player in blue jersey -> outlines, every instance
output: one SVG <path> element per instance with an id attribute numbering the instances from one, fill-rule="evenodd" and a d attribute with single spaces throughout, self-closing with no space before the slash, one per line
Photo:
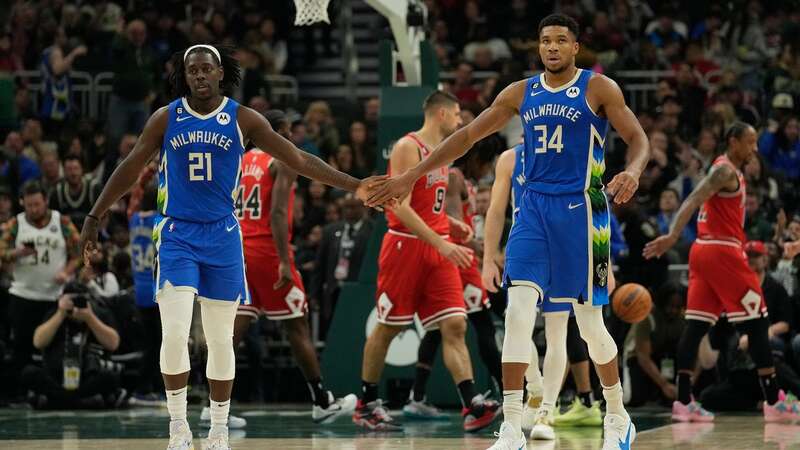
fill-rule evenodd
<path id="1" fill-rule="evenodd" d="M 203 448 L 211 450 L 229 450 L 227 425 L 235 367 L 232 339 L 234 320 L 238 304 L 249 302 L 245 280 L 241 233 L 234 212 L 234 201 L 239 182 L 242 154 L 248 141 L 267 152 L 299 174 L 348 191 L 355 191 L 359 198 L 366 199 L 366 186 L 386 182 L 378 177 L 361 181 L 334 169 L 318 158 L 300 150 L 273 130 L 262 115 L 226 96 L 240 80 L 240 71 L 231 49 L 206 45 L 195 45 L 172 56 L 170 80 L 176 100 L 156 111 L 149 119 L 133 150 L 114 172 L 87 218 L 82 231 L 82 248 L 86 261 L 96 250 L 97 228 L 100 217 L 130 188 L 145 165 L 159 152 L 158 215 L 154 221 L 156 301 L 159 307 L 163 332 L 160 362 L 171 420 L 169 450 L 193 449 L 191 432 L 186 421 L 186 387 L 190 369 L 187 345 L 195 296 L 200 303 L 208 354 L 206 371 L 210 390 L 211 429 Z"/>
<path id="2" fill-rule="evenodd" d="M 607 404 L 603 450 L 628 449 L 635 436 L 635 429 L 622 403 L 622 390 L 619 380 L 616 345 L 604 326 L 601 306 L 608 302 L 608 206 L 602 180 L 605 168 L 603 147 L 609 122 L 628 145 L 627 168 L 613 178 L 606 188 L 616 203 L 628 202 L 638 187 L 638 179 L 649 158 L 648 140 L 635 116 L 626 105 L 620 88 L 608 77 L 575 67 L 579 30 L 575 20 L 561 14 L 552 14 L 539 23 L 539 53 L 545 69 L 544 73 L 511 84 L 473 121 L 442 142 L 429 158 L 370 193 L 368 204 L 377 204 L 390 198 L 403 198 L 420 175 L 451 162 L 463 154 L 479 140 L 501 129 L 514 117 L 521 117 L 524 133 L 524 162 L 525 189 L 520 199 L 508 243 L 504 279 L 509 287 L 505 337 L 503 345 L 504 422 L 493 450 L 526 448 L 521 428 L 523 380 L 531 355 L 531 335 L 537 300 L 547 296 L 554 302 L 572 303 L 577 322 L 599 376 Z"/>

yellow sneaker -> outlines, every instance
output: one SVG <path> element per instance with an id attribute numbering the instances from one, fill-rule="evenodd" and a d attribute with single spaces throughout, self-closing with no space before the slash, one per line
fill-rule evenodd
<path id="1" fill-rule="evenodd" d="M 570 407 L 566 412 L 555 417 L 554 422 L 554 426 L 559 427 L 592 426 L 602 426 L 603 422 L 599 402 L 593 402 L 592 407 L 588 408 L 584 406 L 580 399 L 576 398 Z"/>

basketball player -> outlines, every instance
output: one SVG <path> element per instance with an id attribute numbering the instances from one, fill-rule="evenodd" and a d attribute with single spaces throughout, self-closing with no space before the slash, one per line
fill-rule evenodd
<path id="1" fill-rule="evenodd" d="M 330 423 L 340 416 L 352 414 L 357 400 L 355 395 L 349 395 L 343 399 L 335 400 L 333 395 L 323 387 L 316 351 L 311 341 L 307 316 L 307 300 L 303 284 L 294 263 L 294 256 L 290 244 L 292 236 L 292 214 L 294 202 L 296 174 L 285 165 L 257 147 L 246 152 L 243 158 L 241 182 L 237 194 L 235 204 L 243 235 L 247 282 L 251 295 L 252 305 L 239 305 L 234 327 L 234 346 L 238 345 L 252 322 L 260 314 L 265 314 L 268 319 L 279 321 L 285 329 L 295 358 L 305 378 L 312 396 L 312 420 L 318 423 Z M 289 123 L 283 112 L 278 110 L 269 110 L 265 115 L 273 129 L 286 139 L 290 138 Z"/>
<path id="2" fill-rule="evenodd" d="M 354 423 L 372 430 L 400 430 L 378 400 L 378 386 L 387 350 L 394 337 L 413 322 L 415 312 L 426 330 L 439 329 L 442 337 L 444 361 L 458 388 L 463 407 L 464 427 L 465 431 L 476 431 L 489 425 L 497 415 L 499 405 L 477 393 L 473 380 L 471 361 L 465 342 L 466 312 L 458 267 L 468 268 L 472 263 L 472 251 L 451 241 L 448 236 L 451 225 L 445 210 L 448 170 L 442 167 L 415 178 L 413 192 L 398 205 L 387 211 L 388 231 L 384 237 L 380 253 L 376 296 L 377 300 L 378 323 L 365 343 L 362 371 L 362 394 L 353 418 Z M 423 103 L 424 121 L 422 128 L 399 139 L 392 149 L 389 165 L 389 172 L 401 174 L 431 154 L 432 148 L 456 130 L 461 122 L 458 100 L 450 94 L 437 91 L 427 97 Z"/>
<path id="3" fill-rule="evenodd" d="M 672 418 L 677 421 L 711 422 L 715 417 L 693 400 L 691 378 L 701 340 L 724 310 L 728 319 L 749 340 L 748 351 L 756 366 L 765 403 L 763 409 L 765 421 L 770 422 L 800 418 L 800 407 L 795 403 L 780 397 L 768 335 L 767 305 L 764 301 L 759 278 L 749 266 L 743 248 L 745 237 L 743 227 L 745 216 L 745 179 L 740 169 L 757 153 L 757 132 L 753 127 L 742 122 L 735 122 L 725 133 L 727 148 L 724 154 L 716 158 L 709 172 L 682 204 L 673 220 L 668 233 L 646 244 L 643 253 L 646 258 L 659 257 L 672 247 L 698 207 L 698 236 L 691 248 L 689 258 L 689 283 L 686 313 L 687 324 L 679 343 L 677 365 L 677 400 L 673 403 Z"/>
<path id="4" fill-rule="evenodd" d="M 477 258 L 473 258 L 472 263 L 466 268 L 458 268 L 463 291 L 464 302 L 469 319 L 476 331 L 479 353 L 493 381 L 498 388 L 502 385 L 500 356 L 495 339 L 495 328 L 489 308 L 489 297 L 482 284 Z M 450 169 L 445 203 L 447 214 L 450 218 L 452 230 L 454 225 L 465 232 L 451 231 L 451 238 L 460 245 L 477 246 L 477 242 L 472 239 L 473 219 L 475 212 L 475 188 L 464 176 L 460 169 L 454 167 Z M 419 347 L 415 378 L 410 400 L 403 408 L 404 416 L 415 419 L 438 419 L 444 417 L 436 408 L 425 401 L 426 384 L 430 374 L 436 353 L 441 343 L 441 333 L 437 330 L 432 330 L 423 337 Z M 458 240 L 453 235 L 466 234 Z"/>
<path id="5" fill-rule="evenodd" d="M 200 302 L 208 355 L 206 371 L 210 389 L 211 411 L 211 429 L 203 447 L 214 450 L 229 449 L 227 424 L 235 365 L 232 341 L 234 319 L 239 302 L 249 303 L 245 281 L 241 231 L 234 213 L 234 201 L 245 143 L 251 141 L 259 148 L 265 149 L 298 173 L 365 196 L 365 183 L 335 170 L 317 158 L 300 150 L 274 131 L 261 115 L 225 96 L 240 80 L 239 66 L 230 49 L 204 45 L 195 45 L 172 56 L 171 86 L 178 98 L 151 116 L 131 153 L 115 170 L 87 218 L 82 231 L 82 250 L 87 264 L 96 247 L 98 223 L 107 210 L 130 188 L 143 168 L 158 152 L 160 156 L 158 202 L 159 216 L 155 218 L 153 231 L 156 250 L 156 295 L 163 329 L 160 362 L 171 420 L 169 450 L 193 449 L 191 432 L 186 421 L 186 389 L 189 373 L 188 339 L 195 296 Z"/>
<path id="6" fill-rule="evenodd" d="M 555 423 L 554 411 L 568 358 L 573 364 L 573 371 L 579 390 L 579 398 L 588 400 L 585 411 L 579 419 L 587 422 L 591 419 L 602 420 L 598 402 L 592 402 L 588 366 L 588 355 L 582 342 L 577 342 L 577 333 L 569 333 L 569 321 L 572 310 L 571 303 L 556 303 L 545 297 L 540 307 L 545 319 L 545 328 L 547 347 L 544 363 L 544 382 L 539 371 L 539 359 L 535 344 L 531 346 L 532 354 L 530 364 L 525 373 L 529 397 L 523 412 L 522 429 L 530 431 L 531 439 L 550 440 L 556 439 L 553 427 Z M 496 292 L 501 281 L 498 265 L 498 252 L 506 211 L 506 205 L 510 203 L 514 211 L 525 190 L 524 157 L 524 143 L 500 154 L 495 166 L 495 176 L 484 231 L 484 258 L 482 274 L 483 282 L 489 291 Z M 574 411 L 571 416 L 579 415 Z"/>
<path id="7" fill-rule="evenodd" d="M 608 77 L 575 67 L 579 30 L 575 20 L 561 14 L 552 14 L 539 23 L 539 52 L 545 68 L 545 73 L 513 83 L 502 91 L 490 106 L 473 121 L 446 139 L 430 157 L 371 192 L 369 203 L 405 196 L 419 176 L 456 159 L 480 139 L 501 129 L 517 114 L 522 120 L 525 147 L 524 158 L 525 190 L 514 213 L 516 220 L 509 237 L 504 278 L 507 283 L 509 302 L 506 314 L 506 332 L 503 346 L 504 422 L 493 450 L 526 447 L 521 430 L 523 376 L 531 358 L 531 336 L 537 303 L 548 294 L 552 302 L 572 302 L 577 322 L 604 389 L 607 411 L 604 421 L 604 450 L 626 448 L 635 438 L 635 429 L 622 403 L 622 390 L 619 380 L 616 345 L 604 326 L 601 306 L 608 303 L 607 285 L 609 252 L 608 207 L 602 181 L 604 170 L 603 146 L 609 121 L 628 145 L 628 166 L 609 183 L 608 190 L 617 203 L 628 202 L 638 187 L 638 179 L 649 157 L 648 140 L 635 116 L 626 105 L 620 88 Z"/>

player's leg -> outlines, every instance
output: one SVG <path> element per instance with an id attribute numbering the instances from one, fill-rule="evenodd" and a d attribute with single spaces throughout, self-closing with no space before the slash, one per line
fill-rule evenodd
<path id="1" fill-rule="evenodd" d="M 368 337 L 364 347 L 361 376 L 362 382 L 362 391 L 352 421 L 357 425 L 373 430 L 388 431 L 401 430 L 402 428 L 393 421 L 379 399 L 378 386 L 385 363 L 385 358 L 392 340 L 404 329 L 405 325 L 396 326 L 378 323 Z"/>
<path id="2" fill-rule="evenodd" d="M 478 344 L 479 355 L 495 384 L 499 388 L 502 384 L 502 373 L 500 352 L 498 350 L 495 338 L 495 329 L 490 310 L 486 308 L 482 308 L 481 310 L 468 314 L 468 317 L 475 330 Z"/>
<path id="3" fill-rule="evenodd" d="M 532 430 L 538 411 L 541 406 L 543 398 L 543 379 L 539 364 L 539 357 L 537 348 L 535 342 L 531 347 L 531 360 L 528 367 L 525 372 L 526 387 L 528 398 L 524 405 L 521 426 L 524 433 L 528 433 Z"/>
<path id="4" fill-rule="evenodd" d="M 240 305 L 240 311 L 238 311 L 234 321 L 233 342 L 234 348 L 237 348 L 244 338 L 253 322 L 257 319 L 257 316 L 249 313 L 243 313 Z"/>
<path id="5" fill-rule="evenodd" d="M 576 385 L 577 395 L 575 400 L 568 410 L 555 418 L 555 426 L 602 426 L 602 414 L 599 403 L 594 400 L 591 386 L 588 350 L 585 343 L 580 337 L 580 333 L 575 318 L 571 317 L 568 322 L 567 337 L 567 356 L 570 363 L 570 369 Z"/>
<path id="6" fill-rule="evenodd" d="M 543 397 L 542 404 L 537 413 L 531 433 L 531 439 L 554 440 L 555 436 L 553 428 L 555 406 L 562 383 L 564 371 L 567 365 L 567 350 L 566 346 L 567 324 L 569 317 L 569 311 L 557 311 L 562 306 L 553 304 L 546 299 L 543 303 L 542 310 L 544 315 L 547 346 L 543 367 Z"/>
<path id="7" fill-rule="evenodd" d="M 447 418 L 437 408 L 426 401 L 426 390 L 427 382 L 430 376 L 437 351 L 441 344 L 442 338 L 439 329 L 426 332 L 419 344 L 417 362 L 415 368 L 415 377 L 413 386 L 410 395 L 409 401 L 403 408 L 404 417 L 411 419 L 430 420 L 436 420 Z"/>

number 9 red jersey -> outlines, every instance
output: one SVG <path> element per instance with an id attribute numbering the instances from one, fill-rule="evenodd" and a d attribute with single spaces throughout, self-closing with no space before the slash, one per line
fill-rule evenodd
<path id="1" fill-rule="evenodd" d="M 446 236 L 449 232 L 449 222 L 445 210 L 445 200 L 448 181 L 448 167 L 443 167 L 430 172 L 416 181 L 411 192 L 410 206 L 431 229 L 438 234 Z M 412 234 L 398 218 L 395 214 L 387 210 L 386 215 L 389 229 L 402 233 Z M 414 141 L 419 149 L 421 161 L 426 159 L 432 151 L 413 133 L 409 133 L 405 136 Z M 388 175 L 393 175 L 389 164 Z"/>

